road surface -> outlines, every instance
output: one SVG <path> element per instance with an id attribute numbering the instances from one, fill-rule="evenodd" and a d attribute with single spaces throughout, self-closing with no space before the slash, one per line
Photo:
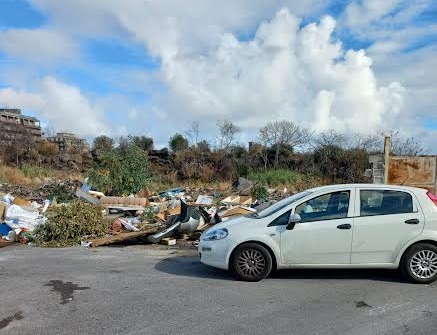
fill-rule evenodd
<path id="1" fill-rule="evenodd" d="M 437 284 L 417 285 L 404 283 L 395 271 L 375 270 L 334 271 L 330 270 L 306 270 L 278 272 L 270 278 L 258 283 L 237 282 L 226 272 L 201 265 L 194 253 L 188 255 L 172 250 L 149 250 L 138 247 L 85 249 L 87 248 L 47 249 L 18 246 L 0 249 L 0 334 L 18 335 L 75 334 L 203 334 L 288 334 L 437 334 Z"/>

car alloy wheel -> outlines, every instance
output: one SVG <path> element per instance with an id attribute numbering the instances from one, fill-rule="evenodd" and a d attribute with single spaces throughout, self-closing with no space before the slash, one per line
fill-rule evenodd
<path id="1" fill-rule="evenodd" d="M 267 277 L 272 270 L 273 260 L 269 251 L 263 246 L 254 242 L 250 242 L 238 246 L 233 252 L 231 256 L 231 261 L 230 268 L 237 277 L 238 279 L 251 282 L 257 282 Z"/>
<path id="2" fill-rule="evenodd" d="M 264 256 L 260 251 L 253 249 L 245 249 L 240 255 L 238 259 L 238 266 L 240 271 L 247 277 L 258 276 L 265 270 L 266 262 Z"/>
<path id="3" fill-rule="evenodd" d="M 428 279 L 433 277 L 437 275 L 437 253 L 431 250 L 420 250 L 414 254 L 411 258 L 409 266 L 410 266 L 410 269 L 414 276 L 421 279 Z"/>

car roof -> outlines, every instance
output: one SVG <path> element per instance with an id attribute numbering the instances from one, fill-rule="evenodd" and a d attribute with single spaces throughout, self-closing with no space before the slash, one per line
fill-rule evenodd
<path id="1" fill-rule="evenodd" d="M 399 185 L 377 184 L 370 184 L 361 183 L 356 184 L 339 184 L 322 186 L 306 190 L 311 192 L 330 191 L 334 191 L 338 189 L 351 188 L 362 188 L 383 189 L 403 190 L 407 191 L 418 192 L 416 191 L 422 192 L 426 191 L 425 189 L 407 186 Z"/>

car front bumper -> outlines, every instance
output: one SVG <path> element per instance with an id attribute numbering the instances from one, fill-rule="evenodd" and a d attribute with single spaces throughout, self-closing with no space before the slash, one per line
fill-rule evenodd
<path id="1" fill-rule="evenodd" d="M 200 255 L 200 260 L 203 264 L 222 269 L 227 270 L 229 269 L 229 257 L 232 250 L 231 246 L 232 244 L 230 240 L 225 238 L 221 240 L 211 241 L 205 241 L 201 239 L 198 246 L 198 251 Z"/>

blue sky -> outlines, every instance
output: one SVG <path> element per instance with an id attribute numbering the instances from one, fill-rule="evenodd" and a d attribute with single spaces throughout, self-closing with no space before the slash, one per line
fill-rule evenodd
<path id="1" fill-rule="evenodd" d="M 131 134 L 152 135 L 158 145 L 165 145 L 172 133 L 187 131 L 192 121 L 200 121 L 202 137 L 214 141 L 216 121 L 231 119 L 243 129 L 239 141 L 245 142 L 256 137 L 258 127 L 274 119 L 290 119 L 318 133 L 332 129 L 347 133 L 374 134 L 397 128 L 406 136 L 414 136 L 422 139 L 431 152 L 435 152 L 437 137 L 437 2 L 430 0 L 352 0 L 309 0 L 304 3 L 296 0 L 225 0 L 221 2 L 202 0 L 122 1 L 108 0 L 0 0 L 0 104 L 22 108 L 24 112 L 37 116 L 56 131 L 71 130 L 88 139 L 103 133 L 116 137 Z"/>

